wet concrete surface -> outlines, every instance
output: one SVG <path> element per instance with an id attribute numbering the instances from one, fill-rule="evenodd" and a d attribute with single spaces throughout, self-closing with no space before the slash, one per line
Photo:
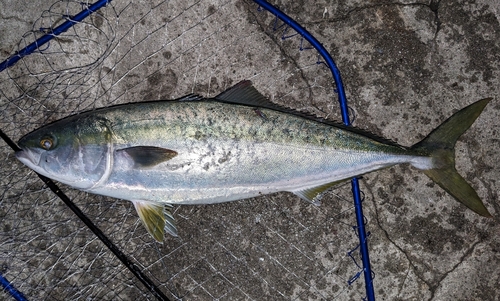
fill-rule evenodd
<path id="1" fill-rule="evenodd" d="M 500 5 L 495 1 L 350 1 L 336 3 L 329 1 L 282 1 L 274 3 L 310 31 L 330 52 L 341 70 L 355 126 L 409 147 L 419 141 L 454 112 L 484 97 L 494 98 L 473 126 L 461 137 L 456 148 L 456 168 L 477 191 L 494 218 L 483 218 L 466 209 L 419 171 L 405 164 L 362 176 L 361 180 L 375 290 L 377 300 L 499 300 L 500 265 L 499 168 Z M 243 79 L 251 79 L 258 90 L 277 103 L 323 117 L 340 120 L 331 75 L 308 44 L 251 2 L 144 2 L 115 2 L 55 41 L 45 51 L 25 59 L 0 74 L 2 120 L 0 128 L 15 140 L 36 127 L 70 114 L 117 103 L 179 97 L 192 92 L 211 97 Z M 350 286 L 347 281 L 360 271 L 347 253 L 357 247 L 350 187 L 344 185 L 326 194 L 319 208 L 285 192 L 231 203 L 203 206 L 176 206 L 174 215 L 178 222 L 180 238 L 168 237 L 163 245 L 156 245 L 142 228 L 130 203 L 86 194 L 63 186 L 73 199 L 130 257 L 137 261 L 171 299 L 194 300 L 360 300 L 365 296 L 362 276 Z M 112 299 L 153 299 L 149 293 L 37 179 L 12 156 L 12 151 L 2 144 L 2 197 L 0 207 L 3 230 L 0 240 L 2 273 L 34 299 L 57 300 L 83 298 Z M 82 10 L 77 2 L 51 4 L 1 0 L 0 5 L 0 61 L 6 58 L 32 38 L 26 31 L 61 23 L 65 13 Z M 9 298 L 1 291 L 0 298 Z"/>

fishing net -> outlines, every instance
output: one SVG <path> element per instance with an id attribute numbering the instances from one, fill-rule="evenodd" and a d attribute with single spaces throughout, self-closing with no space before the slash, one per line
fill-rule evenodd
<path id="1" fill-rule="evenodd" d="M 160 99 L 173 99 L 191 93 L 212 97 L 243 79 L 251 79 L 256 88 L 274 102 L 318 115 L 339 120 L 331 74 L 314 49 L 302 38 L 275 17 L 251 2 L 213 1 L 171 1 L 123 2 L 115 1 L 94 13 L 0 74 L 2 116 L 0 126 L 7 135 L 15 139 L 47 123 L 75 113 L 115 104 Z M 322 207 L 310 204 L 289 193 L 281 193 L 225 204 L 206 206 L 178 206 L 174 212 L 179 230 L 179 238 L 167 237 L 163 244 L 155 243 L 142 226 L 131 203 L 80 192 L 61 185 L 61 189 L 143 272 L 169 299 L 202 300 L 358 299 L 364 296 L 362 281 L 353 281 L 359 277 L 359 254 L 353 250 L 357 245 L 350 189 L 338 189 L 324 197 Z M 107 248 L 35 174 L 27 169 L 13 157 L 11 149 L 3 145 L 0 215 L 3 231 L 0 247 L 2 275 L 27 297 L 39 300 L 67 300 L 88 299 L 140 300 L 155 298 Z M 24 35 L 16 49 L 21 49 L 82 10 L 87 4 L 74 1 L 59 1 L 47 8 L 33 26 L 33 30 Z"/>

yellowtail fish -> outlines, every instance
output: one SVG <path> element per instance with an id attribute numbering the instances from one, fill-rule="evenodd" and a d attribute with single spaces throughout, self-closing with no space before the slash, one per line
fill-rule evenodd
<path id="1" fill-rule="evenodd" d="M 213 98 L 205 98 L 195 95 L 189 95 L 177 100 L 134 103 L 104 108 L 68 117 L 31 132 L 19 140 L 20 151 L 15 154 L 19 160 L 38 173 L 83 191 L 132 201 L 147 231 L 158 241 L 163 241 L 165 231 L 175 236 L 177 231 L 171 209 L 173 204 L 208 204 L 232 201 L 282 191 L 291 192 L 310 202 L 316 201 L 323 192 L 341 181 L 396 164 L 408 163 L 421 170 L 457 200 L 481 216 L 491 216 L 475 191 L 455 170 L 454 155 L 455 142 L 472 124 L 491 99 L 483 99 L 457 112 L 422 141 L 408 148 L 381 139 L 357 129 L 347 127 L 273 104 L 257 91 L 250 81 L 243 81 Z"/>

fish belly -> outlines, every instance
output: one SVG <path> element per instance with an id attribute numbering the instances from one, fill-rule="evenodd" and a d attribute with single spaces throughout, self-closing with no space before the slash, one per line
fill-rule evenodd
<path id="1" fill-rule="evenodd" d="M 92 188 L 89 192 L 130 200 L 145 200 L 173 204 L 207 204 L 224 202 L 253 197 L 280 191 L 297 191 L 349 178 L 399 163 L 406 163 L 415 160 L 415 156 L 390 154 L 373 151 L 355 151 L 334 149 L 325 147 L 310 147 L 269 143 L 256 143 L 241 141 L 217 141 L 189 142 L 183 141 L 171 142 L 163 147 L 177 150 L 179 155 L 168 161 L 152 168 L 136 169 L 116 152 L 114 158 L 114 167 L 105 185 Z"/>

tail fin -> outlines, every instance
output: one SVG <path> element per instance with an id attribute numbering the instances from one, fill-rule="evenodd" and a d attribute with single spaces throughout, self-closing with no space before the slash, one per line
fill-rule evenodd
<path id="1" fill-rule="evenodd" d="M 455 168 L 455 144 L 458 139 L 473 123 L 480 114 L 491 99 L 490 97 L 479 101 L 464 108 L 453 115 L 432 132 L 423 140 L 412 147 L 412 149 L 418 152 L 427 154 L 434 158 L 434 163 L 436 167 L 432 169 L 422 170 L 425 174 L 457 200 L 475 212 L 486 217 L 492 217 L 488 211 L 476 192 L 458 173 Z"/>

